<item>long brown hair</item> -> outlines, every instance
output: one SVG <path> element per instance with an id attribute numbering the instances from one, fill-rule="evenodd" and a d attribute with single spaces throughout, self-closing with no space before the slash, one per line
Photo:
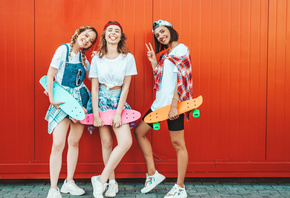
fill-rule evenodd
<path id="1" fill-rule="evenodd" d="M 98 34 L 94 27 L 88 26 L 82 26 L 78 29 L 77 29 L 71 39 L 70 46 L 71 46 L 69 54 L 70 57 L 71 55 L 72 49 L 74 44 L 75 44 L 78 37 L 81 33 L 88 29 L 92 30 L 96 34 L 96 38 L 93 42 L 91 46 L 85 49 L 84 47 L 81 51 L 82 63 L 82 65 L 86 67 L 87 66 L 86 62 L 85 51 L 89 50 L 94 44 L 96 41 L 98 37 Z"/>
<path id="2" fill-rule="evenodd" d="M 121 40 L 119 41 L 117 49 L 119 53 L 126 54 L 130 53 L 129 52 L 129 49 L 126 43 L 127 38 L 123 31 L 121 29 Z M 106 38 L 105 40 L 105 36 L 107 29 L 107 27 L 103 32 L 100 39 L 99 48 L 100 54 L 99 52 L 99 57 L 101 58 L 108 52 Z M 114 21 L 110 21 L 107 23 L 119 23 L 115 21 Z"/>

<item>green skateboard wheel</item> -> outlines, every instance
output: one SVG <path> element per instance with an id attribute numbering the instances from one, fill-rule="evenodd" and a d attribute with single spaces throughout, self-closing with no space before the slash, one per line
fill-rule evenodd
<path id="1" fill-rule="evenodd" d="M 192 113 L 192 115 L 194 118 L 198 118 L 200 115 L 200 111 L 198 109 L 194 109 Z"/>
<path id="2" fill-rule="evenodd" d="M 153 126 L 154 131 L 155 130 L 159 130 L 160 128 L 160 123 L 154 123 Z"/>

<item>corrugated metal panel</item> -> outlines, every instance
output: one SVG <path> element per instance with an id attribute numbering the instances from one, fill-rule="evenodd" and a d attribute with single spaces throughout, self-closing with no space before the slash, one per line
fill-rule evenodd
<path id="1" fill-rule="evenodd" d="M 193 177 L 281 177 L 290 176 L 289 163 L 289 146 L 286 142 L 289 138 L 290 127 L 288 123 L 290 110 L 288 102 L 289 92 L 288 40 L 288 14 L 289 2 L 285 0 L 234 0 L 117 0 L 97 1 L 93 0 L 81 1 L 35 0 L 24 3 L 13 1 L 0 1 L 0 6 L 5 8 L 0 14 L 1 53 L 4 61 L 3 76 L 0 81 L 4 88 L 4 97 L 0 97 L 0 103 L 3 110 L 0 117 L 2 125 L 0 151 L 0 178 L 49 178 L 48 164 L 52 141 L 52 137 L 47 133 L 47 123 L 44 118 L 49 102 L 38 82 L 41 76 L 46 74 L 52 57 L 58 46 L 65 42 L 69 42 L 74 31 L 82 25 L 93 25 L 101 35 L 105 23 L 110 20 L 116 20 L 121 23 L 128 39 L 127 43 L 136 60 L 138 73 L 132 80 L 128 101 L 131 106 L 143 114 L 148 110 L 154 98 L 152 69 L 146 55 L 145 43 L 153 43 L 152 22 L 159 19 L 164 19 L 171 22 L 180 35 L 180 41 L 188 46 L 191 52 L 194 86 L 194 96 L 203 95 L 205 103 L 200 107 L 201 117 L 186 123 L 185 134 L 189 156 L 188 176 Z M 79 161 L 75 177 L 88 177 L 102 170 L 103 164 L 101 154 L 100 138 L 97 132 L 91 135 L 86 131 L 81 139 Z M 168 176 L 176 176 L 176 154 L 171 144 L 166 122 L 162 122 L 160 131 L 153 131 L 147 136 L 151 139 L 156 160 L 156 168 Z M 115 171 L 118 177 L 143 177 L 146 170 L 145 161 L 137 143 L 134 138 L 134 144 Z M 61 177 L 67 172 L 64 162 Z M 66 160 L 66 151 L 62 160 Z M 85 82 L 90 88 L 90 81 Z"/>
<path id="2" fill-rule="evenodd" d="M 203 95 L 205 104 L 200 108 L 202 116 L 198 119 L 191 119 L 190 123 L 186 125 L 185 131 L 190 158 L 192 163 L 196 161 L 236 160 L 265 160 L 266 94 L 267 50 L 267 18 L 268 6 L 267 1 L 238 1 L 212 0 L 192 1 L 188 0 L 176 1 L 159 0 L 154 2 L 154 20 L 163 19 L 170 21 L 180 34 L 180 41 L 189 46 L 192 58 L 194 89 L 194 96 Z M 167 155 L 170 159 L 175 157 L 175 153 L 172 149 L 168 152 L 170 144 L 164 145 L 155 141 L 154 148 L 162 155 Z M 154 139 L 164 141 L 163 133 L 155 133 Z"/>
<path id="3" fill-rule="evenodd" d="M 41 12 L 36 12 L 36 41 L 44 41 L 42 42 L 36 42 L 36 78 L 37 80 L 46 73 L 55 50 L 60 45 L 65 42 L 70 42 L 70 39 L 76 29 L 83 25 L 89 25 L 93 26 L 97 29 L 99 36 L 102 34 L 104 25 L 110 20 L 117 20 L 123 27 L 124 31 L 127 36 L 127 43 L 131 52 L 135 57 L 138 71 L 138 75 L 132 78 L 128 102 L 133 108 L 145 113 L 148 105 L 152 99 L 152 73 L 144 63 L 148 60 L 144 51 L 145 43 L 152 39 L 152 35 L 149 31 L 152 24 L 152 4 L 145 0 L 136 2 L 124 0 L 122 1 L 117 0 L 107 1 L 88 1 L 82 6 L 78 3 L 70 3 L 63 1 L 42 1 L 36 1 L 36 10 L 41 10 Z M 37 122 L 36 127 L 36 159 L 45 163 L 43 168 L 48 168 L 48 164 L 52 140 L 50 135 L 47 134 L 47 122 L 43 120 L 49 104 L 47 97 L 42 92 L 42 87 L 36 82 L 36 108 L 38 109 L 36 117 Z M 101 154 L 101 145 L 98 131 L 96 128 L 94 134 L 90 135 L 87 130 L 82 137 L 80 146 L 79 165 L 77 170 L 79 173 L 86 172 L 94 173 L 101 170 L 103 165 Z M 127 163 L 132 163 L 144 161 L 144 159 L 137 143 L 135 143 L 132 148 L 122 160 L 122 165 L 118 167 L 117 171 L 122 172 Z M 90 81 L 86 81 L 86 85 L 90 88 Z M 64 163 L 66 160 L 66 152 L 64 152 Z M 88 13 L 80 15 L 79 13 L 84 13 L 84 9 Z M 90 53 L 86 56 L 90 59 Z M 80 167 L 85 166 L 85 168 Z"/>
<path id="4" fill-rule="evenodd" d="M 1 69 L 2 69 L 0 81 L 2 87 L 0 100 L 1 114 L 1 128 L 0 137 L 1 141 L 0 148 L 0 158 L 1 163 L 7 163 L 11 162 L 16 163 L 33 161 L 34 157 L 34 14 L 34 2 L 31 0 L 25 2 L 13 1 L 0 1 L 1 12 L 0 13 L 0 22 L 1 28 L 0 32 L 1 36 Z"/>
<path id="5" fill-rule="evenodd" d="M 289 105 L 290 97 L 290 53 L 289 49 L 290 43 L 290 2 L 287 0 L 269 0 L 269 33 L 268 74 L 268 83 L 267 128 L 267 152 L 266 154 L 267 160 L 289 160 L 290 154 L 290 146 L 289 142 L 290 136 L 290 103 Z"/>

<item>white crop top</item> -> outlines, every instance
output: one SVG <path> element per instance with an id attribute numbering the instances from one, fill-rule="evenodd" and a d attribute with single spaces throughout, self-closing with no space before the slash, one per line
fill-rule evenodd
<path id="1" fill-rule="evenodd" d="M 91 66 L 89 76 L 89 78 L 98 78 L 100 84 L 105 84 L 107 87 L 109 89 L 116 86 L 121 86 L 123 85 L 123 81 L 125 76 L 136 75 L 137 73 L 136 65 L 134 57 L 131 53 L 126 54 L 128 55 L 120 54 L 117 58 L 113 59 L 108 59 L 104 56 L 100 59 L 99 56 L 94 56 L 91 62 Z"/>

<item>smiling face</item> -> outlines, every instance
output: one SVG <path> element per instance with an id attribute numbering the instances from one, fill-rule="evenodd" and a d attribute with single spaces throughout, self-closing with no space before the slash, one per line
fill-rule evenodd
<path id="1" fill-rule="evenodd" d="M 116 25 L 111 25 L 106 28 L 106 30 L 105 39 L 107 43 L 114 44 L 118 44 L 120 42 L 122 33 L 120 27 Z"/>
<path id="2" fill-rule="evenodd" d="M 157 40 L 162 44 L 164 45 L 168 45 L 171 39 L 170 31 L 165 27 L 164 26 L 161 26 L 157 27 L 154 31 L 154 35 Z"/>
<path id="3" fill-rule="evenodd" d="M 88 29 L 84 31 L 80 34 L 79 35 L 77 39 L 77 43 L 80 48 L 82 48 L 86 49 L 92 46 L 93 42 L 94 43 L 96 39 L 96 33 L 93 31 L 89 29 Z"/>

